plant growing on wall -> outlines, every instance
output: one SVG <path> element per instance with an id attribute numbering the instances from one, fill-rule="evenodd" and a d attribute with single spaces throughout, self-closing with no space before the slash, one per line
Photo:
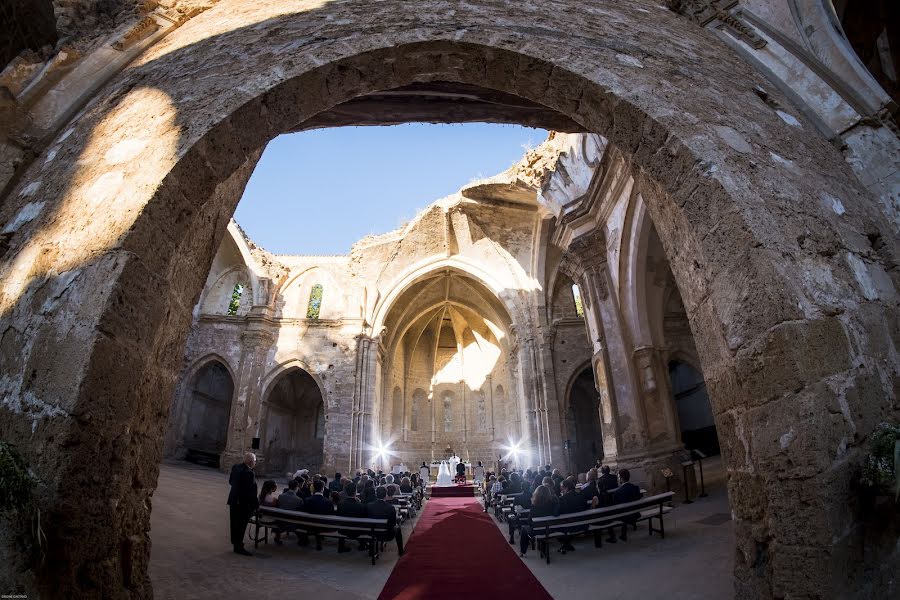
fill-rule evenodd
<path id="1" fill-rule="evenodd" d="M 900 426 L 881 423 L 871 437 L 872 449 L 863 466 L 862 484 L 879 494 L 893 495 L 895 499 L 900 499 Z"/>
<path id="2" fill-rule="evenodd" d="M 317 320 L 319 317 L 323 292 L 323 286 L 320 284 L 316 284 L 312 286 L 310 294 L 307 313 L 307 319 Z"/>
<path id="3" fill-rule="evenodd" d="M 25 461 L 12 444 L 0 440 L 0 514 L 3 518 L 15 523 L 29 522 L 29 539 L 25 542 L 42 557 L 46 539 L 41 526 L 40 512 L 35 503 L 35 496 L 34 491 L 37 481 L 29 469 Z"/>
<path id="4" fill-rule="evenodd" d="M 237 314 L 244 289 L 244 284 L 238 283 L 234 286 L 227 312 L 227 316 L 233 316 Z"/>

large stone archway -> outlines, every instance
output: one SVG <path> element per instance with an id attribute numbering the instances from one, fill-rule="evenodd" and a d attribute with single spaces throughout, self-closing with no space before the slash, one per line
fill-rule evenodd
<path id="1" fill-rule="evenodd" d="M 224 1 L 171 34 L 108 84 L 23 176 L 2 205 L 5 253 L 1 263 L 2 437 L 27 440 L 22 450 L 47 489 L 41 500 L 50 541 L 44 568 L 22 574 L 5 535 L 3 584 L 69 597 L 148 595 L 149 500 L 155 485 L 166 413 L 192 310 L 215 249 L 262 147 L 272 136 L 332 119 L 336 107 L 385 89 L 471 86 L 501 94 L 503 102 L 464 105 L 444 119 L 514 120 L 601 133 L 628 158 L 663 243 L 699 346 L 726 462 L 737 535 L 736 590 L 740 596 L 842 595 L 863 572 L 849 487 L 868 432 L 891 413 L 897 375 L 896 247 L 874 200 L 862 189 L 838 154 L 808 125 L 788 125 L 753 89 L 767 84 L 718 39 L 653 3 L 494 3 L 423 7 L 418 3 L 241 2 Z M 414 93 L 411 112 L 388 113 L 391 122 L 434 116 Z M 103 471 L 107 485 L 97 486 L 88 463 Z"/>

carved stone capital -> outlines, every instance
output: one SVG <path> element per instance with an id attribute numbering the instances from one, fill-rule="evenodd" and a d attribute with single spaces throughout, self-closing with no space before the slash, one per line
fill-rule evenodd
<path id="1" fill-rule="evenodd" d="M 600 229 L 595 230 L 575 238 L 570 244 L 567 252 L 576 258 L 583 269 L 600 268 L 606 265 L 607 261 L 607 254 L 605 233 Z"/>
<path id="2" fill-rule="evenodd" d="M 667 0 L 667 4 L 671 10 L 693 20 L 702 27 L 713 27 L 727 31 L 730 35 L 756 49 L 762 49 L 767 43 L 751 26 L 744 22 L 743 15 L 738 7 L 738 0 Z"/>

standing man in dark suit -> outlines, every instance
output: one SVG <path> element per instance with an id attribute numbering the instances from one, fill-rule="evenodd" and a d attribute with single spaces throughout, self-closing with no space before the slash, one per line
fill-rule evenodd
<path id="1" fill-rule="evenodd" d="M 230 523 L 231 541 L 235 553 L 247 556 L 253 555 L 244 548 L 243 540 L 247 524 L 259 505 L 257 484 L 253 470 L 256 462 L 256 455 L 249 452 L 244 455 L 243 462 L 232 467 L 229 479 L 229 483 L 231 487 L 227 502 L 230 509 Z"/>
<path id="2" fill-rule="evenodd" d="M 618 473 L 622 483 L 613 493 L 615 504 L 622 504 L 640 500 L 642 495 L 639 487 L 630 482 L 630 472 L 626 469 L 621 469 Z M 620 517 L 623 522 L 621 531 L 620 540 L 627 541 L 627 525 L 636 523 L 640 515 L 638 512 Z"/>
<path id="3" fill-rule="evenodd" d="M 366 505 L 367 517 L 375 519 L 387 519 L 388 523 L 388 532 L 380 539 L 383 541 L 388 541 L 393 538 L 396 539 L 398 550 L 400 557 L 404 554 L 403 546 L 402 529 L 396 525 L 396 511 L 395 506 L 386 502 L 387 492 L 385 486 L 380 486 L 375 490 L 376 496 L 376 500 Z"/>

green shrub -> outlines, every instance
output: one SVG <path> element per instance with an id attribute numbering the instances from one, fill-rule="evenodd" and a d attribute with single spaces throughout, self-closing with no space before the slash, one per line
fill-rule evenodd
<path id="1" fill-rule="evenodd" d="M 900 498 L 900 426 L 881 423 L 871 436 L 872 448 L 863 467 L 862 483 L 880 493 L 893 494 L 896 498 Z"/>
<path id="2" fill-rule="evenodd" d="M 34 494 L 37 481 L 30 471 L 26 462 L 13 445 L 6 442 L 0 441 L 0 515 L 13 521 L 26 521 L 30 524 L 26 545 L 31 547 L 38 560 L 43 560 L 43 552 L 46 541 L 46 537 L 42 529 L 40 512 L 34 501 Z"/>

